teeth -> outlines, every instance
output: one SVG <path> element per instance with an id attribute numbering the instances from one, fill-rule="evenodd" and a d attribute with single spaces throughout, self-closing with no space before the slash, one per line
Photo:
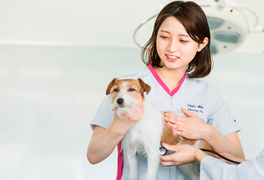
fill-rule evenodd
<path id="1" fill-rule="evenodd" d="M 172 59 L 176 59 L 178 57 L 176 56 L 172 56 L 168 55 L 166 56 Z"/>

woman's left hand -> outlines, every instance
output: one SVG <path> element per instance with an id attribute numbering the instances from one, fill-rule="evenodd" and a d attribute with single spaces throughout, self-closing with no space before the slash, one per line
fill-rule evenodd
<path id="1" fill-rule="evenodd" d="M 172 128 L 174 133 L 185 138 L 192 139 L 203 139 L 210 131 L 210 125 L 207 124 L 194 113 L 187 110 L 183 108 L 181 108 L 182 112 L 188 117 L 184 117 L 167 113 L 165 115 L 165 121 L 166 119 L 168 125 Z"/>
<path id="2" fill-rule="evenodd" d="M 160 156 L 160 163 L 164 166 L 172 166 L 176 165 L 176 166 L 195 161 L 195 147 L 188 145 L 171 145 L 163 144 L 163 145 L 166 149 L 170 151 L 174 151 L 175 153 L 170 155 Z"/>

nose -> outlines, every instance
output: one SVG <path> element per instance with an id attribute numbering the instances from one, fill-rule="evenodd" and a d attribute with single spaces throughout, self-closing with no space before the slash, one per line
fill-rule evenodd
<path id="1" fill-rule="evenodd" d="M 178 49 L 178 45 L 176 41 L 175 40 L 171 40 L 169 44 L 168 45 L 167 50 L 170 52 L 176 52 Z"/>
<path id="2" fill-rule="evenodd" d="M 118 105 L 122 105 L 124 101 L 124 99 L 123 98 L 119 98 L 118 100 L 117 98 L 117 103 Z"/>

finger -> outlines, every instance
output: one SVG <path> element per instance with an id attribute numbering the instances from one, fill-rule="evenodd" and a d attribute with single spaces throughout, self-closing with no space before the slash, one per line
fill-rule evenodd
<path id="1" fill-rule="evenodd" d="M 139 102 L 134 110 L 135 111 L 143 111 L 144 109 L 143 103 L 141 103 Z"/>
<path id="2" fill-rule="evenodd" d="M 163 161 L 161 160 L 160 162 L 162 166 L 173 166 L 174 165 L 172 161 Z M 163 157 L 165 156 L 160 156 Z"/>
<path id="3" fill-rule="evenodd" d="M 171 166 L 176 165 L 171 161 L 161 161 L 159 162 L 163 165 L 161 166 Z M 163 157 L 164 157 L 164 156 L 163 155 Z"/>
<path id="4" fill-rule="evenodd" d="M 165 115 L 163 116 L 167 117 L 171 117 L 171 114 L 167 112 L 163 114 Z"/>
<path id="5" fill-rule="evenodd" d="M 160 156 L 160 163 L 164 166 L 171 166 L 180 165 L 180 163 L 175 159 L 179 159 L 177 158 L 177 154 L 175 153 L 173 154 L 164 156 Z M 177 150 L 177 147 L 174 145 L 173 145 L 171 146 L 170 147 L 174 146 Z M 169 146 L 168 144 L 167 147 L 168 149 L 169 147 Z M 169 151 L 174 151 L 170 148 L 171 150 Z M 175 152 L 177 152 L 176 150 Z"/>
<path id="6" fill-rule="evenodd" d="M 140 93 L 137 93 L 136 97 L 137 103 L 136 101 L 136 106 L 141 106 L 143 103 L 142 97 Z"/>
<path id="7" fill-rule="evenodd" d="M 143 101 L 141 96 L 139 92 L 137 96 L 138 101 L 135 109 L 139 111 L 141 111 L 145 108 L 143 106 Z"/>
<path id="8" fill-rule="evenodd" d="M 217 155 L 213 155 L 216 156 L 214 157 L 220 160 L 225 161 L 224 159 Z"/>
<path id="9" fill-rule="evenodd" d="M 216 157 L 214 158 L 221 159 L 220 156 L 216 155 L 213 155 Z"/>
<path id="10" fill-rule="evenodd" d="M 137 96 L 138 98 L 137 99 L 142 103 L 143 100 L 140 92 L 139 94 L 138 92 Z"/>
<path id="11" fill-rule="evenodd" d="M 164 119 L 168 122 L 174 123 L 174 119 L 173 119 L 171 114 L 167 113 L 164 114 Z"/>
<path id="12" fill-rule="evenodd" d="M 175 130 L 178 130 L 179 126 L 175 124 L 168 122 L 167 121 L 168 126 Z"/>
<path id="13" fill-rule="evenodd" d="M 137 109 L 133 112 L 134 116 L 135 119 L 138 120 L 141 118 L 144 112 L 144 108 L 142 107 L 138 107 L 140 108 L 135 108 Z"/>
<path id="14" fill-rule="evenodd" d="M 191 117 L 196 117 L 198 116 L 194 113 L 183 108 L 181 108 L 182 111 L 186 116 Z"/>
<path id="15" fill-rule="evenodd" d="M 160 156 L 160 161 L 167 164 L 173 162 L 173 154 L 171 155 Z"/>
<path id="16" fill-rule="evenodd" d="M 171 119 L 180 120 L 184 117 L 182 116 L 180 116 L 175 114 L 165 113 L 165 117 L 167 117 Z"/>
<path id="17" fill-rule="evenodd" d="M 168 122 L 167 124 L 171 127 L 168 123 L 170 123 L 173 127 L 172 128 L 179 131 L 186 131 L 188 129 L 188 125 L 187 127 L 186 122 L 185 122 L 178 121 L 174 123 Z"/>
<path id="18" fill-rule="evenodd" d="M 184 118 L 185 117 L 170 114 L 165 114 L 164 118 L 166 121 L 174 124 L 179 122 L 180 121 L 184 122 L 185 121 Z"/>
<path id="19" fill-rule="evenodd" d="M 175 134 L 179 136 L 183 136 L 182 137 L 186 138 L 186 133 L 184 131 L 176 130 L 173 129 L 174 134 Z"/>
<path id="20" fill-rule="evenodd" d="M 186 121 L 182 121 L 178 120 L 177 122 L 176 120 L 174 124 L 178 126 L 178 130 L 180 127 L 181 129 L 189 127 L 188 126 L 188 122 Z"/>
<path id="21" fill-rule="evenodd" d="M 228 155 L 224 153 L 223 153 L 217 153 L 225 157 Z"/>
<path id="22" fill-rule="evenodd" d="M 161 156 L 163 155 L 160 156 L 160 161 L 165 162 L 170 162 L 171 160 L 171 159 L 170 155 Z"/>
<path id="23" fill-rule="evenodd" d="M 176 152 L 177 151 L 178 151 L 177 145 L 169 145 L 165 143 L 162 143 L 162 144 L 167 150 Z M 166 156 L 169 157 L 171 156 Z"/>
<path id="24" fill-rule="evenodd" d="M 166 123 L 175 124 L 177 123 L 177 120 L 166 117 L 164 117 L 164 119 Z"/>
<path id="25" fill-rule="evenodd" d="M 177 132 L 177 136 L 178 134 L 178 132 L 185 132 L 186 127 L 185 129 L 184 126 L 179 125 L 181 124 L 175 123 L 177 124 L 173 124 L 169 122 L 167 123 L 169 127 L 171 127 L 173 131 Z"/>

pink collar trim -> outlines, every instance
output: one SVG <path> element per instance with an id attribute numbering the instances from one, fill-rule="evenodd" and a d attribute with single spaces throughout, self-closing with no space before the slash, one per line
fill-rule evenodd
<path id="1" fill-rule="evenodd" d="M 148 68 L 152 74 L 158 82 L 167 93 L 172 96 L 176 94 L 180 88 L 186 77 L 186 73 L 187 75 L 186 71 L 183 77 L 179 83 L 179 84 L 175 89 L 170 92 L 169 88 L 166 85 L 161 79 L 155 70 L 152 66 L 153 65 L 149 65 Z"/>

